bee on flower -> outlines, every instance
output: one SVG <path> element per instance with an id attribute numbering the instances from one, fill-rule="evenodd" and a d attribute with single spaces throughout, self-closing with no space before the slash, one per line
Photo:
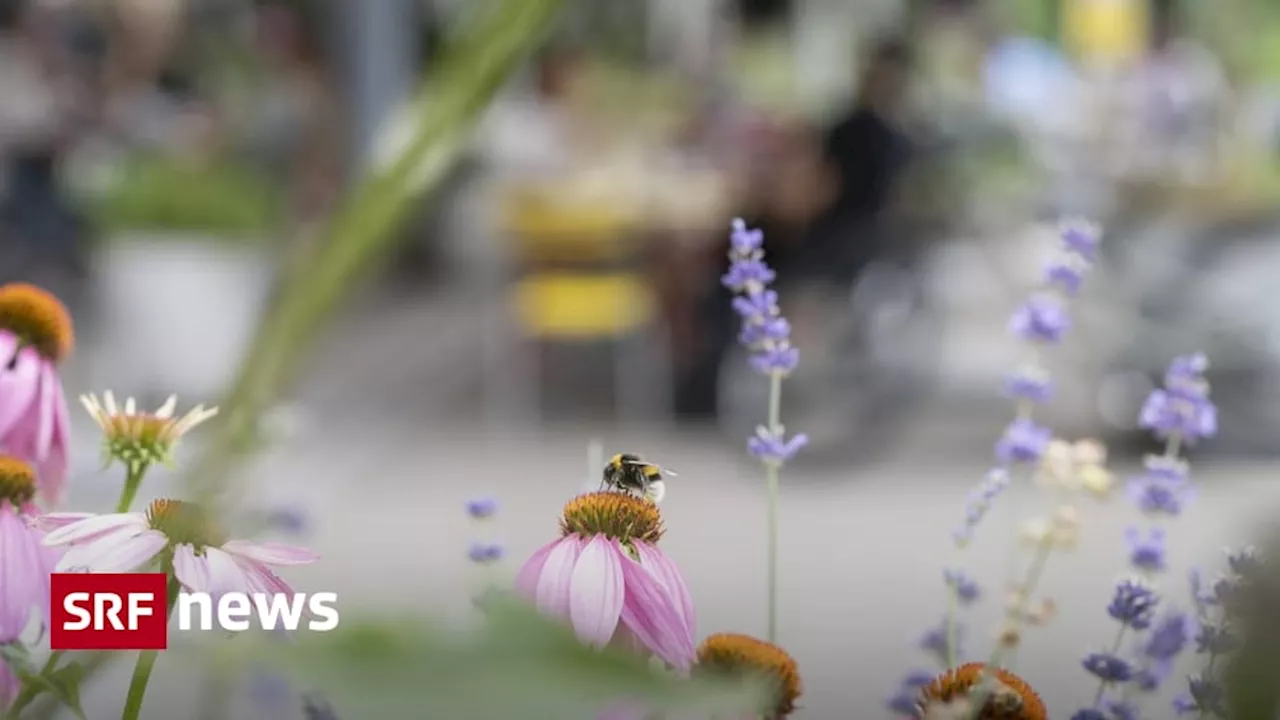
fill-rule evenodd
<path id="1" fill-rule="evenodd" d="M 917 716 L 931 720 L 968 720 L 975 717 L 981 720 L 1048 720 L 1047 709 L 1038 694 L 1021 678 L 1006 670 L 996 668 L 988 674 L 983 663 L 969 663 L 943 673 L 921 689 L 917 706 Z M 981 701 L 981 711 L 975 715 L 973 706 Z"/>
<path id="2" fill-rule="evenodd" d="M 562 508 L 559 537 L 535 552 L 518 572 L 515 584 L 517 592 L 532 600 L 543 614 L 568 620 L 581 642 L 597 647 L 618 644 L 655 656 L 675 669 L 687 672 L 694 659 L 694 610 L 691 595 L 675 563 L 656 546 L 664 531 L 658 506 L 646 499 L 608 490 L 577 495 Z"/>

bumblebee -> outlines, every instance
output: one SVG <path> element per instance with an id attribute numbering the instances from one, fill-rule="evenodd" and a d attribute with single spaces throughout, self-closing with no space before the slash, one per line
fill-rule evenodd
<path id="1" fill-rule="evenodd" d="M 656 504 L 660 502 L 665 495 L 665 476 L 676 476 L 676 473 L 644 460 L 632 453 L 621 453 L 613 456 L 604 468 L 601 485 L 602 490 L 607 488 L 645 498 Z"/>

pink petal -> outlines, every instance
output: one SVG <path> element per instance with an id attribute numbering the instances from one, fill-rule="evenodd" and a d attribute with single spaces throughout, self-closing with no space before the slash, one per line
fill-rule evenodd
<path id="1" fill-rule="evenodd" d="M 175 574 L 178 580 L 186 589 L 196 592 L 207 592 L 210 586 L 209 569 L 203 557 L 196 556 L 193 547 L 187 543 L 175 548 L 173 561 Z"/>
<path id="2" fill-rule="evenodd" d="M 536 599 L 538 583 L 543 568 L 549 555 L 561 543 L 559 538 L 538 549 L 520 568 L 515 579 L 514 586 L 516 593 L 530 600 Z"/>
<path id="3" fill-rule="evenodd" d="M 42 495 L 48 505 L 53 506 L 59 503 L 65 486 L 67 471 L 69 464 L 69 416 L 65 396 L 60 383 L 55 380 L 52 425 L 48 456 L 38 467 Z"/>
<path id="4" fill-rule="evenodd" d="M 39 384 L 42 361 L 37 352 L 30 348 L 25 348 L 18 352 L 16 365 L 9 371 L 0 366 L 0 440 L 9 434 L 17 422 L 25 415 L 36 396 Z"/>
<path id="5" fill-rule="evenodd" d="M 613 545 L 613 541 L 602 535 L 596 535 L 584 547 L 574 567 L 570 583 L 569 616 L 576 633 L 581 641 L 598 648 L 603 648 L 609 643 L 617 627 L 624 598 L 623 578 L 620 563 L 620 550 Z"/>
<path id="6" fill-rule="evenodd" d="M 33 457 L 42 462 L 48 458 L 54 432 L 56 408 L 58 397 L 58 387 L 60 383 L 55 369 L 50 363 L 44 363 L 41 367 L 38 405 L 38 413 L 35 419 L 35 430 L 33 450 Z M 39 481 L 44 482 L 45 478 L 41 477 Z"/>
<path id="7" fill-rule="evenodd" d="M 233 540 L 222 544 L 222 550 L 233 555 L 266 565 L 288 566 L 309 564 L 318 560 L 319 556 L 308 549 L 283 543 L 240 540 Z"/>
<path id="8" fill-rule="evenodd" d="M 559 540 L 548 556 L 539 577 L 535 598 L 538 609 L 544 613 L 559 617 L 567 617 L 569 613 L 570 593 L 573 570 L 583 545 L 582 540 L 575 535 L 569 535 Z"/>
<path id="9" fill-rule="evenodd" d="M 91 516 L 83 520 L 66 525 L 52 531 L 45 537 L 44 544 L 51 546 L 88 542 L 104 535 L 128 528 L 135 528 L 140 531 L 148 527 L 145 515 L 141 513 L 109 514 Z"/>
<path id="10" fill-rule="evenodd" d="M 27 626 L 31 611 L 36 606 L 39 599 L 37 595 L 42 569 L 38 556 L 34 551 L 31 535 L 32 531 L 7 501 L 0 501 L 0 641 L 8 642 L 17 638 Z"/>
<path id="11" fill-rule="evenodd" d="M 38 527 L 47 532 L 72 524 L 91 517 L 96 517 L 93 513 L 59 512 L 53 513 L 46 513 L 35 518 L 35 522 Z"/>
<path id="12" fill-rule="evenodd" d="M 622 565 L 626 587 L 626 596 L 620 619 L 650 651 L 677 669 L 685 672 L 692 664 L 695 653 L 694 641 L 670 594 L 658 578 L 640 563 L 627 559 Z"/>
<path id="13" fill-rule="evenodd" d="M 16 335 L 7 330 L 0 330 L 0 366 L 7 367 L 17 349 L 19 344 L 19 340 Z"/>
<path id="14" fill-rule="evenodd" d="M 665 586 L 676 602 L 675 607 L 680 613 L 690 636 L 696 636 L 695 627 L 695 609 L 691 594 L 678 568 L 672 559 L 659 549 L 642 541 L 636 541 L 632 545 L 640 557 L 641 564 L 651 570 Z"/>
<path id="15" fill-rule="evenodd" d="M 268 567 L 262 564 L 238 558 L 234 558 L 245 576 L 250 592 L 260 592 L 270 594 L 278 593 L 292 595 L 295 591 L 291 586 L 278 576 Z"/>
<path id="16" fill-rule="evenodd" d="M 212 600 L 216 602 L 225 594 L 229 592 L 244 592 L 248 590 L 250 583 L 244 570 L 237 564 L 232 556 L 216 548 L 206 547 L 203 551 L 204 564 L 208 570 L 208 585 L 206 590 L 211 596 Z"/>

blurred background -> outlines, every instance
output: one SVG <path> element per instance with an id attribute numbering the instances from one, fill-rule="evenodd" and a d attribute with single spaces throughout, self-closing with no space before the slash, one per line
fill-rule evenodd
<path id="1" fill-rule="evenodd" d="M 783 549 L 792 583 L 782 623 L 812 687 L 806 717 L 877 704 L 912 657 L 912 637 L 942 606 L 937 555 L 1009 412 L 996 390 L 1019 352 L 1006 333 L 1007 315 L 1036 282 L 1060 216 L 1085 216 L 1107 228 L 1102 257 L 1079 308 L 1070 343 L 1051 362 L 1061 390 L 1050 420 L 1065 436 L 1103 438 L 1121 465 L 1144 450 L 1135 411 L 1171 356 L 1201 349 L 1209 355 L 1223 434 L 1203 447 L 1204 517 L 1187 522 L 1185 557 L 1216 561 L 1216 548 L 1249 527 L 1244 513 L 1265 505 L 1280 438 L 1280 304 L 1270 302 L 1280 260 L 1280 9 L 1262 0 L 599 0 L 566 4 L 553 33 L 467 131 L 463 150 L 399 228 L 393 249 L 342 303 L 284 401 L 268 414 L 270 445 L 250 469 L 256 503 L 300 516 L 327 560 L 302 576 L 374 607 L 467 604 L 463 498 L 497 494 L 513 562 L 549 538 L 560 502 L 598 477 L 586 450 L 639 452 L 681 473 L 666 502 L 672 554 L 687 567 L 706 630 L 763 628 L 763 567 L 723 568 L 712 548 L 727 541 L 763 556 L 760 474 L 744 457 L 744 439 L 764 417 L 767 383 L 748 371 L 720 278 L 731 217 L 762 227 L 803 363 L 784 391 L 783 421 L 813 440 L 788 474 Z M 174 391 L 186 402 L 217 402 L 227 390 L 281 279 L 303 271 L 358 180 L 404 149 L 411 97 L 431 106 L 437 69 L 458 27 L 488 3 L 456 0 L 0 0 L 0 280 L 39 282 L 71 305 L 81 341 L 65 377 L 69 394 L 109 389 L 157 404 Z M 1124 563 L 1108 552 L 1131 511 L 1119 505 L 1098 510 L 1097 552 L 1082 553 L 1064 593 L 1080 595 L 1058 638 L 1071 644 L 1103 619 L 1105 585 Z M 80 416 L 75 505 L 108 505 L 119 487 L 98 472 L 91 425 Z M 836 579 L 813 559 L 812 548 L 874 540 L 903 550 L 874 560 L 853 549 Z M 884 658 L 883 667 L 854 671 L 824 627 Z M 1056 683 L 1063 655 L 1022 658 Z M 848 611 L 860 595 L 895 619 Z M 117 708 L 124 687 L 106 684 L 99 702 Z"/>

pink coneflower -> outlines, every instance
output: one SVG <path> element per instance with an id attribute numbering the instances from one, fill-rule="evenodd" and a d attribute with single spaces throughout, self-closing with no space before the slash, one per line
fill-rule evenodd
<path id="1" fill-rule="evenodd" d="M 42 621 L 48 621 L 49 577 L 57 564 L 60 552 L 41 545 L 46 533 L 35 524 L 38 510 L 31 502 L 36 492 L 35 472 L 29 464 L 9 456 L 0 456 L 0 640 L 18 638 L 28 625 L 33 610 L 40 608 Z M 4 697 L 4 678 L 0 678 L 0 698 Z"/>
<path id="2" fill-rule="evenodd" d="M 73 326 L 68 312 L 59 300 L 45 291 L 27 284 L 0 285 L 0 447 L 31 462 L 36 469 L 40 493 L 48 503 L 55 503 L 60 499 L 68 466 L 68 411 L 57 368 L 69 355 L 74 345 Z"/>
<path id="3" fill-rule="evenodd" d="M 159 499 L 152 502 L 146 511 L 98 515 L 77 519 L 49 532 L 44 541 L 47 546 L 71 545 L 58 565 L 58 571 L 83 570 L 94 572 L 129 572 L 145 566 L 171 552 L 174 574 L 186 590 L 220 595 L 227 592 L 293 593 L 292 589 L 272 571 L 271 567 L 301 565 L 314 562 L 319 556 L 304 548 L 279 543 L 228 539 L 205 512 L 197 505 L 177 500 Z M 67 515 L 55 515 L 45 520 L 54 527 L 67 519 Z"/>
<path id="4" fill-rule="evenodd" d="M 617 642 L 651 653 L 678 670 L 687 670 L 695 658 L 693 601 L 676 566 L 656 545 L 663 531 L 659 509 L 650 501 L 619 492 L 596 492 L 575 497 L 564 507 L 561 520 L 561 537 L 538 550 L 522 567 L 516 579 L 516 590 L 534 601 L 543 613 L 568 619 L 581 641 L 599 648 Z"/>

